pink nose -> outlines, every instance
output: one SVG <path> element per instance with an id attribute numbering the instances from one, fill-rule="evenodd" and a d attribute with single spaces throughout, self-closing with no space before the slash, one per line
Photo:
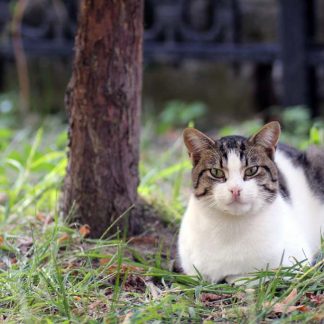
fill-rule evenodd
<path id="1" fill-rule="evenodd" d="M 241 188 L 237 187 L 234 187 L 230 189 L 230 193 L 231 192 L 234 199 L 237 200 L 240 196 Z"/>

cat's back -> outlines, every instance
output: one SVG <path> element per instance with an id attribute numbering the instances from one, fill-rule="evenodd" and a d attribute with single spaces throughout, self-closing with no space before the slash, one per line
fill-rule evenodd
<path id="1" fill-rule="evenodd" d="M 275 159 L 280 172 L 286 180 L 290 180 L 291 184 L 295 184 L 294 186 L 290 186 L 290 190 L 299 189 L 295 191 L 300 191 L 301 187 L 298 184 L 307 184 L 305 189 L 309 189 L 316 198 L 324 203 L 324 147 L 311 146 L 305 151 L 300 151 L 290 146 L 283 144 L 279 144 Z M 298 183 L 304 179 L 307 183 Z M 294 177 L 301 174 L 304 175 L 300 177 Z"/>
<path id="2" fill-rule="evenodd" d="M 324 149 L 318 147 L 312 146 L 305 151 L 301 151 L 284 144 L 279 144 L 275 157 L 275 161 L 279 170 L 280 180 L 280 189 L 281 193 L 285 198 L 287 203 L 307 234 L 308 241 L 311 243 L 312 249 L 316 250 L 320 240 L 320 235 L 324 228 Z"/>

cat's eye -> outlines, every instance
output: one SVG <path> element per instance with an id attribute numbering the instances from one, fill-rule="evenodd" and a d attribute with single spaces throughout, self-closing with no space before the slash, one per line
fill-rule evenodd
<path id="1" fill-rule="evenodd" d="M 250 177 L 255 175 L 258 171 L 259 167 L 257 166 L 252 166 L 254 167 L 247 168 L 245 171 L 245 176 Z"/>
<path id="2" fill-rule="evenodd" d="M 214 178 L 219 179 L 223 179 L 225 178 L 225 174 L 221 169 L 213 168 L 211 170 L 210 168 L 210 173 Z"/>

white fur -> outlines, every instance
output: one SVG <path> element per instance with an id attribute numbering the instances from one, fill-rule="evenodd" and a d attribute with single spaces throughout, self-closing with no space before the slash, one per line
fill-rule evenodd
<path id="1" fill-rule="evenodd" d="M 287 266 L 292 265 L 295 261 L 310 260 L 320 247 L 320 239 L 321 227 L 324 228 L 324 205 L 314 196 L 309 187 L 302 169 L 293 165 L 289 159 L 281 152 L 277 152 L 275 159 L 279 168 L 285 176 L 291 197 L 290 203 L 283 199 L 279 194 L 272 204 L 266 204 L 262 199 L 258 199 L 258 189 L 254 180 L 243 181 L 241 165 L 238 157 L 231 153 L 228 159 L 227 182 L 215 185 L 213 201 L 199 200 L 192 194 L 188 206 L 182 221 L 179 237 L 179 254 L 183 270 L 188 274 L 197 274 L 196 268 L 206 280 L 216 282 L 225 278 L 226 280 L 268 267 L 277 268 L 281 263 Z M 238 186 L 242 189 L 241 196 L 241 203 L 235 202 L 231 204 L 232 197 L 230 191 L 231 186 Z"/>

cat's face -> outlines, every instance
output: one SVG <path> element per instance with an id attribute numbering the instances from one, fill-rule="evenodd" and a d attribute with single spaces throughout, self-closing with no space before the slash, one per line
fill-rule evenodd
<path id="1" fill-rule="evenodd" d="M 240 136 L 230 136 L 222 138 L 218 140 L 214 140 L 195 129 L 191 128 L 187 128 L 184 132 L 184 139 L 188 152 L 193 164 L 192 176 L 194 192 L 195 196 L 206 204 L 208 207 L 217 209 L 229 215 L 246 215 L 258 212 L 267 204 L 271 203 L 275 199 L 279 189 L 278 174 L 277 168 L 273 160 L 276 145 L 278 141 L 280 133 L 280 128 L 279 123 L 273 122 L 266 125 L 256 134 L 248 139 Z"/>

